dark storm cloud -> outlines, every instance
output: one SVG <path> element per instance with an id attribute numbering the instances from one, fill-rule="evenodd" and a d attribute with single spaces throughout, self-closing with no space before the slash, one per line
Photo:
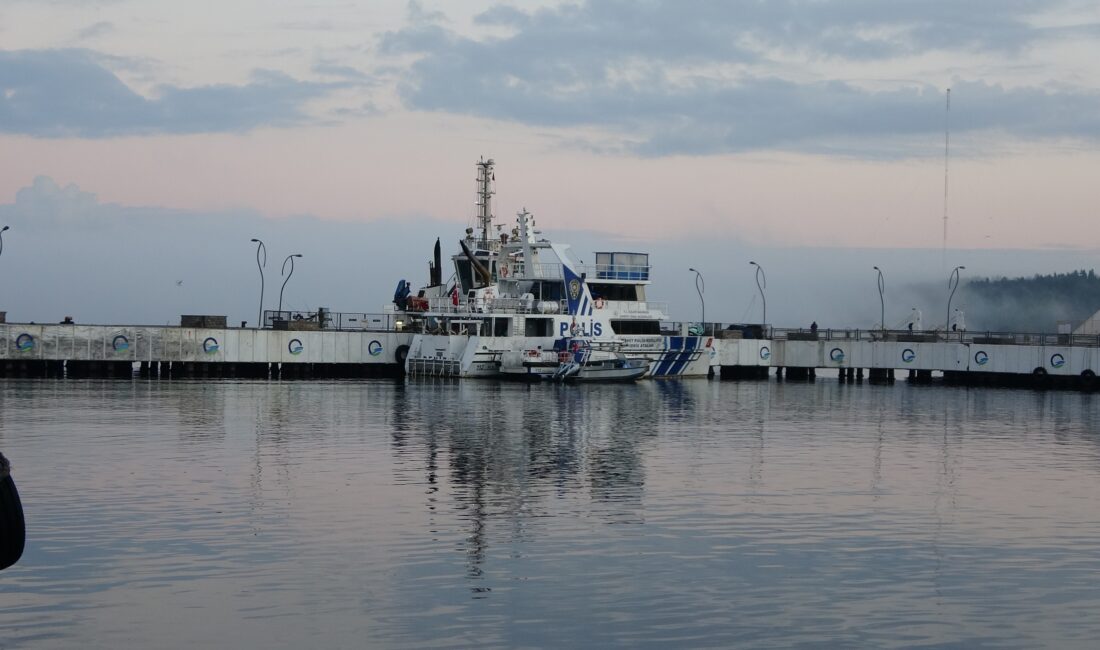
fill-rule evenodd
<path id="1" fill-rule="evenodd" d="M 257 71 L 248 83 L 241 85 L 220 84 L 188 88 L 160 86 L 154 99 L 137 94 L 101 63 L 101 58 L 86 50 L 41 50 L 37 51 L 0 51 L 0 132 L 50 137 L 106 137 L 124 135 L 164 133 L 239 132 L 262 126 L 286 126 L 308 121 L 301 107 L 308 101 L 326 94 L 340 84 L 299 81 L 277 72 Z"/>
<path id="2" fill-rule="evenodd" d="M 948 51 L 966 55 L 991 54 L 1008 59 L 1039 41 L 1098 33 L 1096 24 L 1059 28 L 1034 28 L 1030 17 L 1053 4 L 1034 0 L 908 1 L 648 2 L 609 0 L 525 12 L 509 6 L 495 7 L 477 17 L 479 24 L 506 29 L 508 36 L 477 39 L 463 36 L 432 20 L 421 20 L 382 39 L 386 52 L 420 55 L 400 91 L 411 108 L 469 114 L 545 126 L 598 126 L 622 133 L 626 149 L 647 155 L 720 153 L 773 148 L 806 151 L 830 149 L 829 143 L 843 140 L 850 153 L 867 155 L 872 141 L 881 156 L 882 139 L 934 134 L 943 129 L 943 89 L 919 82 L 877 92 L 843 80 L 800 81 L 783 77 L 780 54 L 842 61 L 877 62 L 933 51 Z M 1067 87 L 1007 88 L 977 80 L 955 81 L 954 130 L 999 130 L 1026 137 L 1099 137 L 1100 95 L 1090 90 Z"/>

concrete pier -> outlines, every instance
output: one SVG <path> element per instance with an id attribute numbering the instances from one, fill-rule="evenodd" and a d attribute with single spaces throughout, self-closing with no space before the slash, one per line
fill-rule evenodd
<path id="1" fill-rule="evenodd" d="M 817 370 L 834 369 L 840 382 L 860 382 L 865 374 L 870 384 L 892 383 L 898 370 L 910 383 L 923 384 L 934 381 L 935 374 L 942 374 L 944 383 L 951 385 L 986 385 L 1097 390 L 1096 374 L 1100 369 L 1100 336 L 1076 337 L 1052 334 L 983 333 L 952 332 L 949 336 L 939 333 L 890 332 L 858 330 L 826 330 L 811 332 L 799 330 L 774 330 L 768 339 L 718 339 L 715 361 L 720 367 L 719 376 L 725 380 L 759 376 L 760 368 L 776 367 L 776 378 L 792 381 L 813 381 Z"/>
<path id="2" fill-rule="evenodd" d="M 233 328 L 197 328 L 162 326 L 134 326 L 1 323 L 0 328 L 0 377 L 129 378 L 135 376 L 152 379 L 229 379 L 236 378 L 271 379 L 346 378 L 396 376 L 402 374 L 411 333 L 391 330 L 321 330 L 309 331 Z"/>

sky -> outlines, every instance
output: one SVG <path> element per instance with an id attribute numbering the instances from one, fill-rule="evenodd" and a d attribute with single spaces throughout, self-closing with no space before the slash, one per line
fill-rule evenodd
<path id="1" fill-rule="evenodd" d="M 669 301 L 676 319 L 694 319 L 698 302 L 688 265 L 705 273 L 708 320 L 754 320 L 764 316 L 748 260 L 768 268 L 768 321 L 795 326 L 811 319 L 865 327 L 880 310 L 872 265 L 886 269 L 892 322 L 915 306 L 936 313 L 949 269 L 964 264 L 971 275 L 1022 275 L 1093 267 L 1100 247 L 1100 152 L 1100 4 L 1075 0 L 897 0 L 465 2 L 315 1 L 7 0 L 0 4 L 0 225 L 10 225 L 0 257 L 0 308 L 13 320 L 49 321 L 70 315 L 82 322 L 175 322 L 180 313 L 217 313 L 254 321 L 260 293 L 252 236 L 268 244 L 264 305 L 274 309 L 285 255 L 302 253 L 285 298 L 295 307 L 377 312 L 402 276 L 421 283 L 435 236 L 452 245 L 474 216 L 474 163 L 482 156 L 497 160 L 496 214 L 504 222 L 523 207 L 534 213 L 544 234 L 588 252 L 605 247 L 649 250 L 654 259 L 654 297 Z"/>

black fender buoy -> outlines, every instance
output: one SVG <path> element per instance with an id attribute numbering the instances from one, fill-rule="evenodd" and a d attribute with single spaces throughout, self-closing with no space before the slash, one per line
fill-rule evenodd
<path id="1" fill-rule="evenodd" d="M 1081 386 L 1084 391 L 1090 392 L 1096 389 L 1096 376 L 1094 371 L 1086 369 L 1081 374 Z"/>
<path id="2" fill-rule="evenodd" d="M 19 560 L 23 552 L 25 544 L 25 522 L 20 499 L 15 485 L 10 475 L 10 462 L 0 453 L 0 570 L 10 567 Z"/>
<path id="3" fill-rule="evenodd" d="M 394 354 L 395 361 L 402 371 L 404 371 L 405 364 L 409 350 L 409 345 L 400 345 L 395 351 L 395 356 Z"/>

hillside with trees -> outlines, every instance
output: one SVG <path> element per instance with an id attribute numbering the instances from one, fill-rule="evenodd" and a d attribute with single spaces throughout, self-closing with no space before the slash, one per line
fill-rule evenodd
<path id="1" fill-rule="evenodd" d="M 1028 277 L 970 280 L 961 291 L 965 301 L 968 330 L 978 330 L 1030 332 L 1055 332 L 1057 321 L 1073 321 L 1074 327 L 1100 309 L 1100 277 L 1092 269 Z"/>

